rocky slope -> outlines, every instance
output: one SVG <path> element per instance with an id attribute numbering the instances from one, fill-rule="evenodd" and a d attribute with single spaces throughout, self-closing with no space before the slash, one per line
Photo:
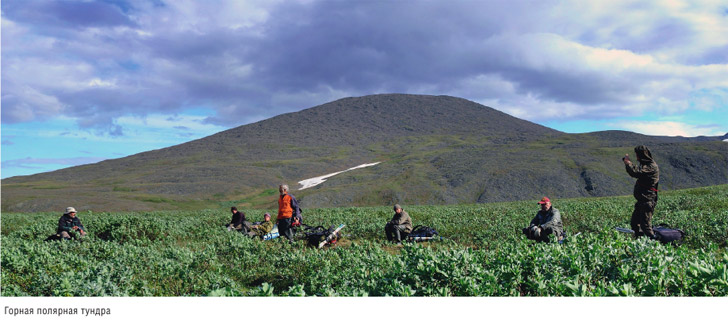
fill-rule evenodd
<path id="1" fill-rule="evenodd" d="M 719 137 L 653 137 L 622 131 L 610 131 L 582 134 L 568 134 L 510 116 L 494 109 L 463 99 L 446 96 L 386 94 L 344 99 L 235 128 L 187 143 L 117 159 L 35 175 L 4 179 L 2 185 L 2 211 L 56 211 L 71 204 L 80 209 L 117 210 L 181 209 L 198 206 L 217 207 L 232 204 L 239 206 L 272 207 L 275 200 L 275 190 L 279 183 L 288 183 L 306 207 L 406 204 L 449 204 L 534 199 L 545 195 L 556 198 L 587 196 L 630 195 L 633 182 L 626 174 L 620 158 L 639 143 L 651 147 L 662 172 L 661 189 L 674 189 L 728 183 L 728 144 Z M 342 173 L 315 187 L 297 192 L 297 181 L 344 170 L 370 162 L 383 162 L 375 166 Z"/>

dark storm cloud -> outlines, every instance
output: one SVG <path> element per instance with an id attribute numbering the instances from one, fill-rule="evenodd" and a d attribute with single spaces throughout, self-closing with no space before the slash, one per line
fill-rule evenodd
<path id="1" fill-rule="evenodd" d="M 96 2 L 66 1 L 4 1 L 2 7 L 3 13 L 12 19 L 39 26 L 46 28 L 61 27 L 65 28 L 94 27 L 133 26 L 136 24 L 121 10 L 123 9 L 110 3 Z"/>
<path id="2" fill-rule="evenodd" d="M 365 92 L 388 86 L 394 92 L 407 90 L 412 85 L 423 83 L 439 83 L 445 79 L 476 73 L 478 68 L 485 59 L 485 53 L 474 53 L 463 50 L 471 48 L 471 44 L 486 39 L 498 30 L 490 19 L 477 19 L 475 13 L 467 13 L 462 3 L 366 2 L 347 3 L 341 2 L 326 2 L 303 8 L 282 8 L 271 14 L 279 16 L 268 27 L 268 37 L 261 41 L 254 61 L 259 64 L 267 85 L 273 85 L 290 90 L 305 88 L 313 89 L 322 84 Z M 461 16 L 456 20 L 444 18 L 456 13 Z"/>
<path id="3" fill-rule="evenodd" d="M 558 102 L 569 102 L 590 105 L 602 103 L 623 103 L 627 101 L 625 95 L 634 93 L 639 90 L 629 83 L 616 83 L 614 79 L 607 78 L 595 72 L 580 72 L 572 74 L 550 70 L 542 71 L 523 69 L 515 69 L 500 72 L 510 80 L 518 84 L 520 89 L 536 93 L 543 97 Z"/>

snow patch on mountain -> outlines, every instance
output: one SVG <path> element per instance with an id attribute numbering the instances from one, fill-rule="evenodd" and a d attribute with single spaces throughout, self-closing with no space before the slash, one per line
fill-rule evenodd
<path id="1" fill-rule="evenodd" d="M 368 167 L 376 165 L 382 162 L 377 162 L 373 163 L 364 164 L 345 170 L 325 175 L 313 178 L 303 180 L 298 182 L 302 187 L 297 190 L 301 190 L 313 187 L 318 185 L 326 181 L 326 179 L 338 174 L 350 171 L 356 169 Z"/>

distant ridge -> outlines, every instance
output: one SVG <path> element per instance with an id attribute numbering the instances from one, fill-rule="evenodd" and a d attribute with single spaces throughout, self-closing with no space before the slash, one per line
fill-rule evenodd
<path id="1" fill-rule="evenodd" d="M 273 207 L 278 183 L 289 183 L 294 189 L 298 181 L 348 169 L 369 162 L 383 162 L 379 165 L 336 175 L 323 183 L 296 194 L 306 207 L 327 206 L 388 205 L 395 202 L 407 204 L 450 204 L 532 199 L 545 195 L 560 197 L 630 195 L 633 181 L 627 176 L 619 158 L 638 144 L 650 145 L 663 174 L 660 184 L 664 190 L 728 183 L 728 142 L 720 141 L 728 137 L 652 137 L 624 131 L 608 131 L 580 134 L 567 134 L 517 118 L 468 100 L 447 96 L 383 94 L 347 98 L 235 128 L 187 143 L 117 159 L 40 174 L 4 179 L 2 186 L 2 211 L 56 211 L 72 204 L 78 209 L 123 210 L 178 209 L 234 204 L 245 207 Z"/>

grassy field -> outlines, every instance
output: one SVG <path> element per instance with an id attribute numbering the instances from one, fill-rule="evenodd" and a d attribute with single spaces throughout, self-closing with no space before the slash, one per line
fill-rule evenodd
<path id="1" fill-rule="evenodd" d="M 410 296 L 728 296 L 728 184 L 704 188 L 661 192 L 653 222 L 683 229 L 689 236 L 681 246 L 664 245 L 645 239 L 635 240 L 614 230 L 618 226 L 628 228 L 633 202 L 632 196 L 570 199 L 551 198 L 561 212 L 567 232 L 572 236 L 563 244 L 534 244 L 524 238 L 520 231 L 537 211 L 536 201 L 450 206 L 405 206 L 415 223 L 435 227 L 445 239 L 440 241 L 395 246 L 385 242 L 383 228 L 393 213 L 390 207 L 305 209 L 306 223 L 312 225 L 346 224 L 345 237 L 333 247 L 320 250 L 309 248 L 300 240 L 292 246 L 277 240 L 263 242 L 225 231 L 222 225 L 229 221 L 228 206 L 213 210 L 122 213 L 78 212 L 90 235 L 83 241 L 44 242 L 54 232 L 60 213 L 6 213 L 1 219 L 2 296 Z M 245 210 L 248 219 L 259 220 L 262 210 Z"/>

